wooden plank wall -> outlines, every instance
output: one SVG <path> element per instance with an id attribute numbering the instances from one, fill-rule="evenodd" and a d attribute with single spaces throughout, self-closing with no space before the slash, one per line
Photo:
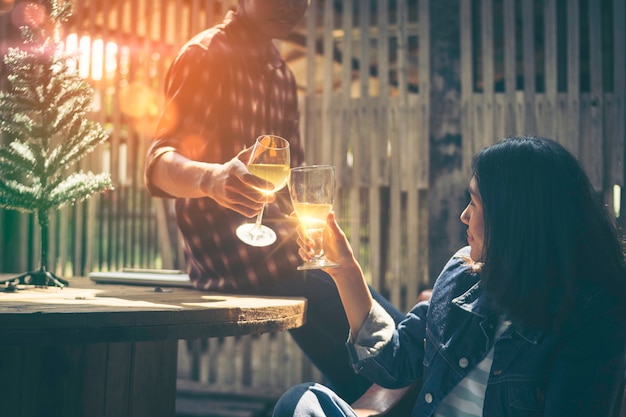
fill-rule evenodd
<path id="1" fill-rule="evenodd" d="M 308 163 L 324 163 L 336 165 L 338 175 L 338 196 L 335 209 L 371 284 L 385 293 L 397 305 L 404 309 L 411 306 L 419 291 L 429 284 L 427 265 L 427 241 L 428 219 L 425 209 L 429 179 L 429 52 L 428 1 L 398 1 L 392 6 L 388 0 L 367 2 L 344 1 L 340 14 L 331 3 L 313 0 L 307 16 L 310 42 L 307 69 L 306 95 L 303 104 L 304 138 Z M 320 55 L 311 53 L 317 21 L 323 21 L 323 32 L 318 35 L 323 45 Z M 409 92 L 409 84 L 416 84 L 419 73 L 419 94 Z M 420 49 L 412 47 L 419 36 Z"/>
<path id="2" fill-rule="evenodd" d="M 553 138 L 563 144 L 581 160 L 598 192 L 603 194 L 607 204 L 612 208 L 619 195 L 613 191 L 624 187 L 624 154 L 625 127 L 624 90 L 625 70 L 624 0 L 600 1 L 571 0 L 565 1 L 550 1 L 482 0 L 475 2 L 461 2 L 461 31 L 463 135 L 464 168 L 468 174 L 471 155 L 479 149 L 505 136 L 530 134 Z M 480 26 L 470 24 L 477 20 L 476 14 L 480 15 Z M 500 38 L 493 35 L 494 27 L 499 28 Z"/>

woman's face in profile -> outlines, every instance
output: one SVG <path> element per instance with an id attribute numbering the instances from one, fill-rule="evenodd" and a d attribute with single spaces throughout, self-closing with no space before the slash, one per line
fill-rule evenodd
<path id="1" fill-rule="evenodd" d="M 472 260 L 479 262 L 483 260 L 484 230 L 484 223 L 482 202 L 475 177 L 470 180 L 469 190 L 470 200 L 467 206 L 461 214 L 460 218 L 462 222 L 468 226 L 467 231 L 467 241 L 471 248 L 470 256 Z"/>

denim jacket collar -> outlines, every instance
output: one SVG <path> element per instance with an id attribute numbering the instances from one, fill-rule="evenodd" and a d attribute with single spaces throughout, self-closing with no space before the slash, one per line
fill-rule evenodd
<path id="1" fill-rule="evenodd" d="M 453 299 L 452 303 L 456 306 L 470 313 L 485 319 L 497 321 L 498 314 L 487 300 L 481 287 L 481 282 L 479 281 L 463 294 Z M 545 335 L 545 332 L 537 329 L 527 328 L 516 325 L 512 325 L 509 330 L 502 335 L 503 338 L 510 338 L 510 332 L 514 331 L 524 339 L 530 343 L 535 344 Z"/>

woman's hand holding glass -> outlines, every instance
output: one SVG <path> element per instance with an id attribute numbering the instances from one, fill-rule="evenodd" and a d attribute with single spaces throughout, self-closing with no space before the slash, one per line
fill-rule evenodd
<path id="1" fill-rule="evenodd" d="M 333 261 L 338 264 L 332 271 L 346 268 L 339 268 L 357 264 L 351 247 L 345 234 L 336 221 L 335 213 L 332 210 L 327 216 L 325 227 L 323 231 L 323 237 L 322 241 L 323 247 L 323 252 L 328 259 Z M 307 232 L 301 222 L 297 227 L 299 254 L 304 261 L 309 261 L 317 256 L 318 251 L 316 242 Z M 291 217 L 297 218 L 297 214 L 294 212 Z"/>

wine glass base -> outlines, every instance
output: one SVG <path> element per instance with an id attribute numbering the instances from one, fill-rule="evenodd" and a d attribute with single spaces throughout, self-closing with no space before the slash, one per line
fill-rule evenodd
<path id="1" fill-rule="evenodd" d="M 277 239 L 274 231 L 268 227 L 263 225 L 257 228 L 254 223 L 245 223 L 236 228 L 236 234 L 239 239 L 250 246 L 261 247 L 268 246 L 274 243 Z"/>
<path id="2" fill-rule="evenodd" d="M 326 268 L 331 268 L 340 266 L 340 265 L 324 257 L 320 258 L 312 259 L 297 267 L 297 270 L 308 270 Z"/>

